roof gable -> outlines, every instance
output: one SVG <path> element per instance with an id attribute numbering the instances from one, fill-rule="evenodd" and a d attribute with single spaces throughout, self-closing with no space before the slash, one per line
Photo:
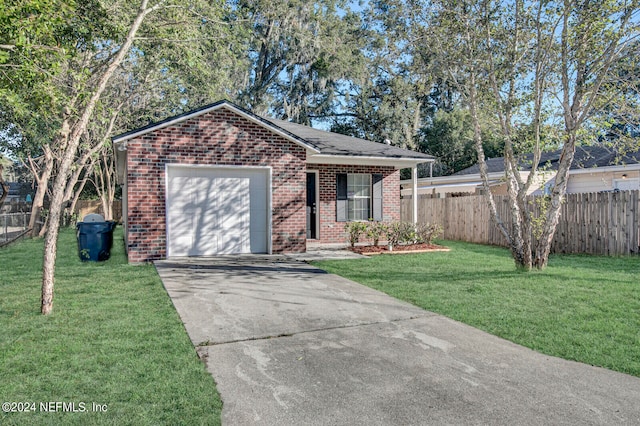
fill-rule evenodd
<path id="1" fill-rule="evenodd" d="M 362 159 L 384 159 L 394 161 L 408 161 L 416 163 L 434 161 L 434 157 L 425 154 L 353 137 L 325 131 L 286 121 L 258 116 L 226 100 L 217 102 L 131 131 L 112 137 L 114 144 L 123 144 L 129 140 L 163 128 L 171 126 L 201 115 L 223 108 L 227 109 L 282 136 L 291 141 L 307 149 L 308 155 L 324 158 L 344 158 L 348 157 Z"/>
<path id="2" fill-rule="evenodd" d="M 131 139 L 136 138 L 163 128 L 178 124 L 201 115 L 224 108 L 233 112 L 249 120 L 269 129 L 291 141 L 313 152 L 320 152 L 316 147 L 304 140 L 288 132 L 278 128 L 272 125 L 263 118 L 243 109 L 228 101 L 223 100 L 182 114 L 154 123 L 148 125 L 113 137 L 112 140 L 114 144 L 121 144 Z"/>

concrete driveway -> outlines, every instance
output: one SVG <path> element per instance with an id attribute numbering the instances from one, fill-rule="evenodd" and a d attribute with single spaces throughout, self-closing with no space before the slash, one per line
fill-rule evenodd
<path id="1" fill-rule="evenodd" d="M 224 403 L 222 424 L 302 425 L 533 424 L 640 424 L 640 379 L 630 376 L 540 354 L 439 315 L 425 311 L 358 284 L 297 261 L 277 256 L 237 256 L 205 259 L 187 259 L 156 262 L 156 267 L 190 337 L 214 378 Z"/>

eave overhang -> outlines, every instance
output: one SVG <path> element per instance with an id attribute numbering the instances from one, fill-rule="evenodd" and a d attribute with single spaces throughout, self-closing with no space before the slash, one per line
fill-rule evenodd
<path id="1" fill-rule="evenodd" d="M 386 157 L 364 156 L 330 155 L 332 154 L 308 154 L 306 163 L 311 164 L 351 165 L 358 165 L 381 166 L 393 167 L 397 169 L 410 168 L 415 167 L 419 164 L 434 162 L 434 159 L 398 157 Z"/>

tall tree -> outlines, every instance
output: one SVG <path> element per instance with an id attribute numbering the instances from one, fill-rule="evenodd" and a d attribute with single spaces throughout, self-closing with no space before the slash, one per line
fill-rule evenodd
<path id="1" fill-rule="evenodd" d="M 442 53 L 438 59 L 451 82 L 459 88 L 469 106 L 474 124 L 474 137 L 478 160 L 492 217 L 510 246 L 517 267 L 525 269 L 546 267 L 552 239 L 558 222 L 561 203 L 566 192 L 568 174 L 581 131 L 592 115 L 598 100 L 610 95 L 612 87 L 606 88 L 604 84 L 611 76 L 614 65 L 629 43 L 638 36 L 638 1 L 582 2 L 567 0 L 560 2 L 550 1 L 531 3 L 520 0 L 506 2 L 485 0 L 467 1 L 454 3 L 437 1 L 430 2 L 431 17 L 428 28 L 431 39 Z M 525 196 L 537 174 L 537 168 L 544 145 L 542 134 L 544 125 L 555 118 L 563 122 L 562 153 L 548 205 L 537 219 Z M 505 144 L 503 153 L 510 211 L 509 218 L 499 218 L 489 184 L 480 128 L 480 111 L 488 111 L 493 115 Z M 519 172 L 521 147 L 526 147 L 533 156 L 531 172 L 525 180 Z M 524 123 L 530 130 L 530 141 L 522 141 L 517 126 Z M 533 228 L 534 219 L 540 225 L 538 229 Z"/>
<path id="2" fill-rule="evenodd" d="M 55 262 L 57 251 L 57 244 L 63 200 L 68 174 L 82 136 L 92 116 L 97 103 L 106 88 L 107 84 L 115 71 L 125 59 L 143 22 L 148 15 L 161 7 L 162 2 L 150 5 L 148 0 L 141 0 L 138 11 L 131 22 L 127 33 L 112 59 L 107 63 L 105 68 L 99 72 L 95 88 L 86 93 L 87 101 L 78 111 L 79 115 L 74 117 L 70 112 L 64 113 L 59 137 L 60 143 L 64 147 L 52 191 L 47 230 L 44 246 L 43 275 L 42 287 L 41 310 L 43 314 L 49 314 L 53 307 Z"/>
<path id="3" fill-rule="evenodd" d="M 191 69 L 209 78 L 221 68 L 209 67 L 198 68 L 206 56 L 207 44 L 227 33 L 227 23 L 223 22 L 224 11 L 221 4 L 200 0 L 193 0 L 187 3 L 170 0 L 145 0 L 132 4 L 120 0 L 84 2 L 78 4 L 71 0 L 56 6 L 64 13 L 53 13 L 51 20 L 42 14 L 47 8 L 18 7 L 2 29 L 9 37 L 11 44 L 0 47 L 8 52 L 2 59 L 8 72 L 3 75 L 3 90 L 0 94 L 7 100 L 6 107 L 26 135 L 33 126 L 21 118 L 28 116 L 21 112 L 30 110 L 50 125 L 52 139 L 41 141 L 41 151 L 51 154 L 54 164 L 55 179 L 51 188 L 51 198 L 46 232 L 43 264 L 42 311 L 45 315 L 51 311 L 53 304 L 53 289 L 57 239 L 63 201 L 67 196 L 73 169 L 83 140 L 89 145 L 85 151 L 91 150 L 91 140 L 87 138 L 87 129 L 101 112 L 111 115 L 111 109 L 101 101 L 124 63 L 137 64 L 148 63 L 149 70 L 155 67 L 156 75 L 174 83 L 173 106 L 179 109 L 191 100 L 192 86 L 186 73 L 179 79 L 173 72 L 176 68 Z M 163 57 L 153 55 L 163 43 L 182 44 L 188 48 L 181 51 L 162 49 Z M 33 97 L 28 88 L 35 83 L 41 84 L 43 90 Z M 142 85 L 145 81 L 135 80 L 131 73 L 125 79 L 128 83 Z M 25 32 L 31 28 L 23 22 L 41 22 L 34 27 L 33 33 Z M 33 0 L 28 4 L 33 7 L 50 4 Z M 212 60 L 225 49 L 212 49 Z M 153 66 L 147 58 L 156 58 Z M 211 93 L 205 88 L 202 93 Z M 23 76 L 29 76 L 28 82 Z"/>
<path id="4" fill-rule="evenodd" d="M 418 140 L 420 150 L 437 158 L 438 162 L 436 169 L 436 175 L 449 175 L 471 166 L 477 162 L 477 155 L 474 144 L 474 124 L 468 109 L 463 105 L 449 112 L 445 110 L 438 110 L 428 123 L 424 125 L 420 131 Z M 487 157 L 502 157 L 503 142 L 495 128 L 491 124 L 491 120 L 480 116 L 483 149 Z"/>
<path id="5" fill-rule="evenodd" d="M 595 106 L 601 98 L 609 96 L 609 92 L 604 84 L 615 72 L 614 65 L 624 53 L 626 47 L 640 35 L 640 1 L 582 2 L 565 0 L 559 16 L 561 33 L 555 39 L 560 51 L 558 75 L 561 83 L 554 86 L 552 94 L 561 100 L 564 135 L 562 153 L 551 196 L 550 207 L 546 213 L 543 227 L 535 247 L 534 266 L 542 268 L 547 265 L 551 244 L 559 218 L 561 203 L 566 192 L 569 171 L 574 155 L 580 132 L 592 115 Z M 550 38 L 558 33 L 551 33 L 546 36 Z M 551 20 L 557 15 L 551 13 Z M 623 88 L 617 87 L 615 92 Z"/>
<path id="6" fill-rule="evenodd" d="M 329 115 L 335 106 L 334 97 L 343 79 L 359 65 L 361 60 L 360 41 L 360 22 L 358 17 L 346 9 L 345 0 L 324 0 L 317 2 L 298 0 L 291 1 L 237 0 L 234 4 L 236 22 L 241 25 L 247 38 L 247 51 L 251 66 L 245 76 L 245 89 L 239 94 L 239 102 L 259 114 L 275 113 L 283 118 L 309 125 L 312 119 Z"/>
<path id="7" fill-rule="evenodd" d="M 65 89 L 73 78 L 66 65 L 74 60 L 79 46 L 87 46 L 94 35 L 103 31 L 104 17 L 96 2 L 87 1 L 79 5 L 74 1 L 52 2 L 37 0 L 26 0 L 22 2 L 0 2 L 0 40 L 4 40 L 0 49 L 0 127 L 4 130 L 1 134 L 3 147 L 30 167 L 37 182 L 37 189 L 33 201 L 29 228 L 35 231 L 35 223 L 40 214 L 50 178 L 54 170 L 55 153 L 54 142 L 63 126 L 59 112 L 68 107 L 73 99 L 66 96 Z"/>
<path id="8" fill-rule="evenodd" d="M 349 81 L 348 90 L 343 102 L 344 114 L 338 118 L 338 127 L 348 124 L 356 128 L 359 136 L 378 141 L 388 140 L 397 146 L 415 149 L 420 149 L 422 145 L 419 140 L 422 129 L 430 125 L 436 111 L 452 111 L 459 97 L 455 92 L 455 88 L 433 71 L 435 65 L 433 47 L 425 39 L 423 31 L 428 13 L 419 7 L 414 7 L 414 2 L 402 0 L 376 0 L 368 2 L 364 11 L 364 21 L 363 36 L 367 42 L 364 51 L 367 62 L 364 73 L 355 73 Z"/>

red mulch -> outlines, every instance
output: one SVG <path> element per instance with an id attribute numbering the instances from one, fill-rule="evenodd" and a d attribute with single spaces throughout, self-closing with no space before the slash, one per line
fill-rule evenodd
<path id="1" fill-rule="evenodd" d="M 418 251 L 441 250 L 446 249 L 445 247 L 437 245 L 431 244 L 411 244 L 409 245 L 399 245 L 393 247 L 393 252 L 407 252 Z M 361 254 L 384 253 L 388 253 L 388 246 L 384 245 L 374 246 L 371 245 L 367 246 L 357 246 L 349 249 L 354 252 Z"/>

